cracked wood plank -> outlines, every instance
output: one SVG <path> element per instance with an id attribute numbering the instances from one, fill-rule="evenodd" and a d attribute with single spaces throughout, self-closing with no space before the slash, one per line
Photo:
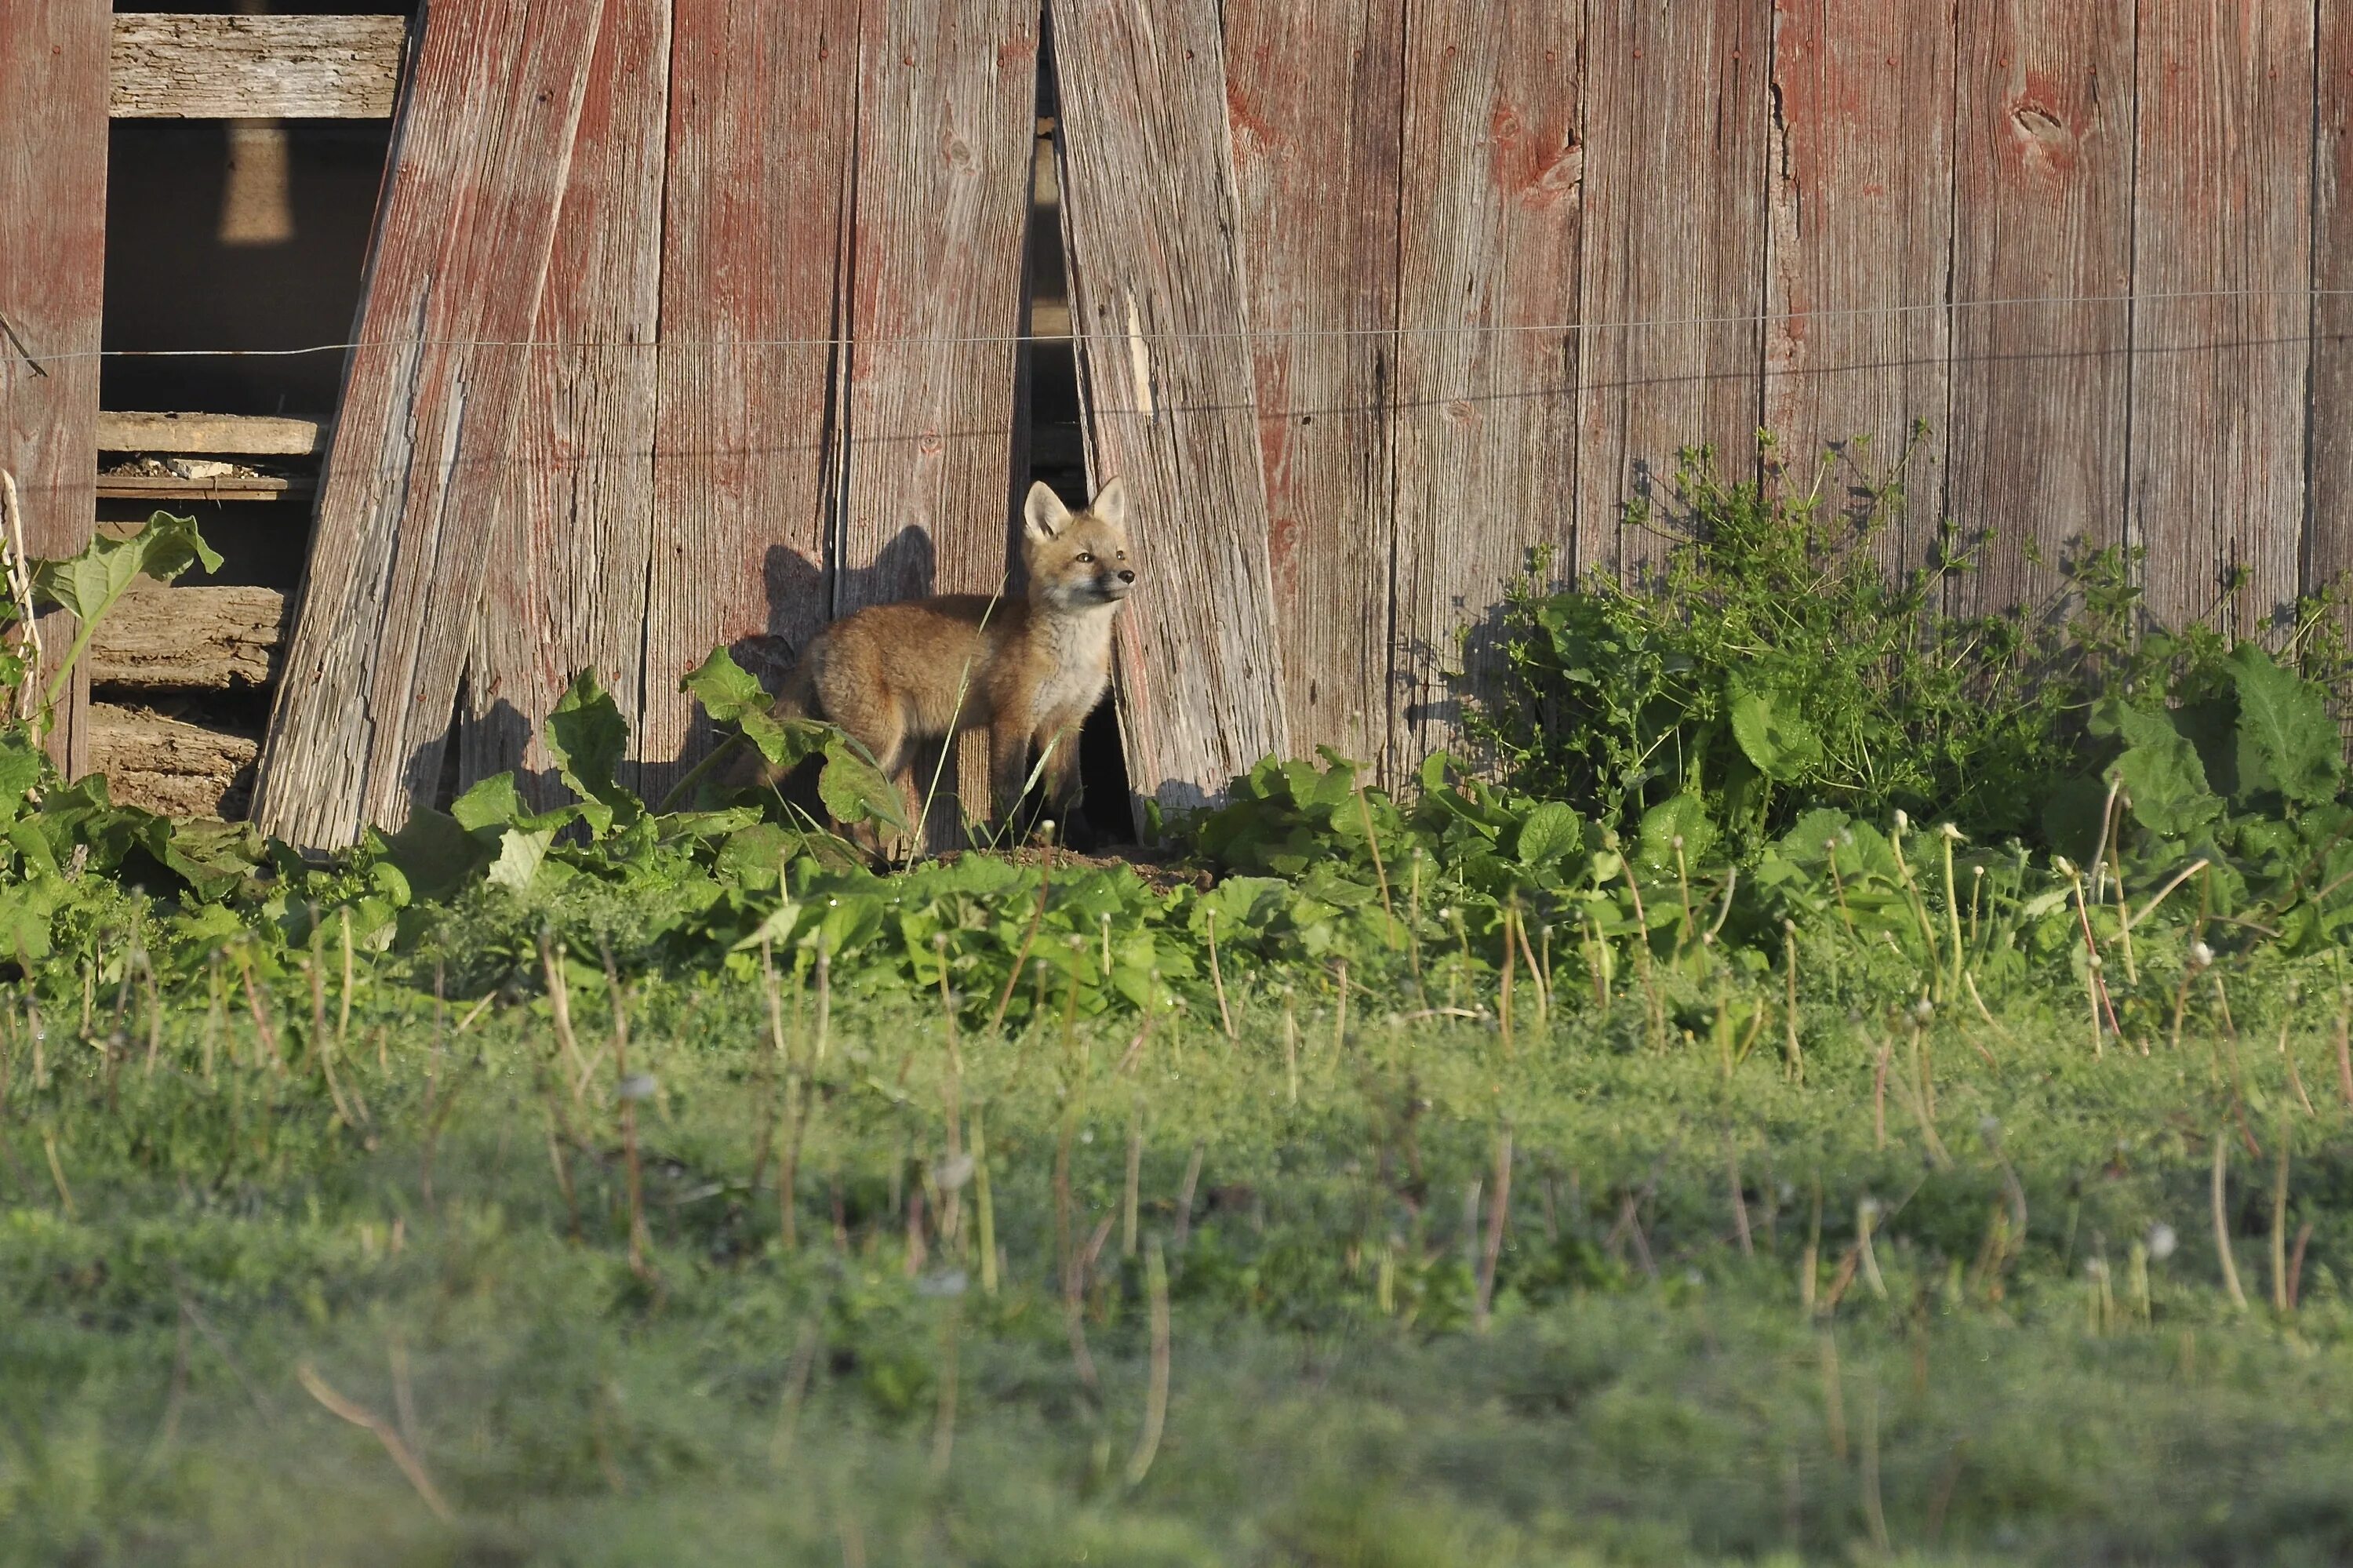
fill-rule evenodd
<path id="1" fill-rule="evenodd" d="M 1229 0 L 1224 10 L 1228 128 L 1232 148 L 1250 312 L 1260 454 L 1270 512 L 1269 556 L 1292 744 L 1303 753 L 1327 745 L 1386 775 L 1391 741 L 1389 595 L 1395 543 L 1394 432 L 1397 411 L 1400 132 L 1405 74 L 1403 0 Z"/>
<path id="2" fill-rule="evenodd" d="M 1412 5 L 1407 37 L 1398 345 L 1397 522 L 1389 779 L 1403 780 L 1431 752 L 1462 748 L 1465 699 L 1498 674 L 1497 613 L 1513 578 L 1540 548 L 1563 570 L 1575 559 L 1579 337 L 1563 324 L 1580 319 L 1588 171 L 1586 37 L 1574 0 L 1528 0 L 1496 12 L 1472 0 Z"/>
<path id="3" fill-rule="evenodd" d="M 111 799 L 119 803 L 182 818 L 233 818 L 242 815 L 249 796 L 259 747 L 252 736 L 194 724 L 142 707 L 94 702 L 90 708 L 92 767 L 107 775 Z"/>
<path id="4" fill-rule="evenodd" d="M 675 11 L 662 260 L 653 537 L 647 609 L 642 746 L 644 787 L 657 797 L 712 746 L 711 726 L 677 685 L 716 646 L 798 649 L 826 620 L 830 601 L 828 550 L 837 484 L 833 339 L 840 334 L 840 294 L 858 65 L 858 0 L 712 0 Z"/>
<path id="5" fill-rule="evenodd" d="M 511 461 L 528 339 L 534 323 L 603 0 L 444 0 L 428 17 L 396 137 L 334 440 L 326 461 L 310 565 L 264 752 L 255 817 L 265 829 L 298 845 L 332 849 L 354 842 L 365 824 L 396 825 L 436 788 L 473 625 L 505 466 Z M 486 81 L 479 66 L 484 58 L 509 63 Z"/>
<path id="6" fill-rule="evenodd" d="M 2251 637 L 2283 615 L 2301 588 L 2306 379 L 2310 364 L 2311 159 L 2314 149 L 2314 7 L 2304 0 L 2245 0 L 2229 6 L 2141 0 L 2137 37 L 2132 409 L 2128 537 L 2148 551 L 2147 610 L 2160 623 L 2177 627 L 2213 614 L 2227 636 Z"/>
<path id="7" fill-rule="evenodd" d="M 1648 503 L 1661 517 L 1671 514 L 1678 449 L 1710 445 L 1725 477 L 1753 476 L 1762 392 L 1762 334 L 1757 317 L 1765 250 L 1764 179 L 1768 124 L 1768 0 L 1622 0 L 1589 7 L 1586 108 L 1589 141 L 1583 190 L 1583 319 L 1577 494 L 1577 569 L 1617 569 L 1631 577 L 1663 550 L 1657 536 L 1620 527 L 1628 502 Z"/>
<path id="8" fill-rule="evenodd" d="M 1058 0 L 1052 12 L 1060 96 L 1060 185 L 1091 485 L 1124 479 L 1141 569 L 1138 594 L 1119 620 L 1115 649 L 1123 737 L 1134 791 L 1170 810 L 1207 805 L 1263 756 L 1290 751 L 1269 559 L 1267 496 L 1261 473 L 1218 6 L 1213 0 Z"/>
<path id="9" fill-rule="evenodd" d="M 1977 539 L 1974 570 L 1952 582 L 1947 600 L 1956 610 L 1979 613 L 2044 599 L 2057 580 L 2031 563 L 2122 541 L 2129 376 L 2134 72 L 2132 0 L 1964 0 L 1959 12 L 1958 123 L 1953 286 L 1954 357 L 1947 509 L 1965 540 Z M 2064 298 L 2094 301 L 2077 305 L 2000 302 Z"/>
<path id="10" fill-rule="evenodd" d="M 0 467 L 13 473 L 20 494 L 25 547 L 36 558 L 71 556 L 90 543 L 94 515 L 107 165 L 106 101 L 108 15 L 87 0 L 6 0 L 0 6 Z M 62 698 L 47 745 L 69 777 L 84 771 L 88 762 L 87 671 L 77 671 Z M 56 617 L 44 637 L 53 658 L 72 636 L 65 618 Z"/>
<path id="11" fill-rule="evenodd" d="M 320 421 L 299 418 L 180 412 L 100 412 L 98 423 L 98 444 L 100 451 L 228 456 L 279 456 L 311 455 L 323 450 L 323 427 Z"/>
<path id="12" fill-rule="evenodd" d="M 260 689 L 272 678 L 287 620 L 288 596 L 275 589 L 254 587 L 164 586 L 141 577 L 95 631 L 88 652 L 91 685 L 104 691 L 173 692 Z"/>
<path id="13" fill-rule="evenodd" d="M 2317 51 L 2314 195 L 2314 285 L 2317 292 L 2312 302 L 2312 405 L 2310 412 L 2309 512 L 2303 567 L 2303 589 L 2315 593 L 2353 569 L 2353 7 L 2324 6 L 2320 10 Z"/>
<path id="14" fill-rule="evenodd" d="M 408 22 L 401 16 L 286 16 L 128 13 L 112 17 L 109 110 L 116 118 L 322 118 L 384 119 L 393 114 Z"/>
<path id="15" fill-rule="evenodd" d="M 1951 345 L 1947 291 L 1951 258 L 1956 25 L 1954 16 L 1903 0 L 1780 0 L 1773 35 L 1774 140 L 1768 149 L 1769 215 L 1766 289 L 1764 428 L 1778 439 L 1772 461 L 1799 494 L 1813 487 L 1825 447 L 1836 447 L 1842 459 L 1822 492 L 1859 514 L 1901 463 L 1907 506 L 1878 542 L 1882 560 L 1898 570 L 1925 564 L 1934 548 L 1943 503 Z"/>
<path id="16" fill-rule="evenodd" d="M 1008 578 L 1009 528 L 1018 493 L 1028 488 L 1027 410 L 1019 406 L 1027 225 L 1035 148 L 1039 10 L 1032 0 L 865 0 L 860 58 L 843 512 L 833 579 L 832 613 L 934 593 L 1020 591 Z M 961 842 L 962 819 L 989 816 L 987 736 L 972 735 L 943 771 L 928 837 L 937 849 Z M 918 760 L 919 789 L 930 787 L 935 758 Z"/>
<path id="17" fill-rule="evenodd" d="M 651 551 L 664 138 L 669 118 L 671 0 L 607 0 L 587 82 L 533 337 L 539 344 L 524 363 L 513 461 L 503 466 L 482 605 L 475 623 L 460 735 L 459 787 L 514 769 L 528 799 L 545 807 L 565 799 L 543 738 L 546 717 L 579 670 L 594 669 L 631 728 L 632 751 L 619 770 L 624 787 L 637 787 L 636 740 L 642 727 L 648 575 Z"/>

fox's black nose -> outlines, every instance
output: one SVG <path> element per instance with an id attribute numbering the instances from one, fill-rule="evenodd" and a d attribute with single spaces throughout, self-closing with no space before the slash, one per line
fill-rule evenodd
<path id="1" fill-rule="evenodd" d="M 1131 569 L 1123 569 L 1117 574 L 1121 582 L 1127 584 L 1132 584 L 1135 577 L 1134 571 Z"/>

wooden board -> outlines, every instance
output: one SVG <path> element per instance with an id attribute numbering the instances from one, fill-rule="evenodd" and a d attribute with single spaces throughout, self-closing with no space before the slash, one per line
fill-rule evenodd
<path id="1" fill-rule="evenodd" d="M 1274 626 L 1266 494 L 1261 471 L 1218 16 L 1215 0 L 1069 0 L 1053 10 L 1060 99 L 1063 214 L 1091 485 L 1123 478 L 1141 565 L 1137 595 L 1119 618 L 1115 652 L 1123 736 L 1133 789 L 1166 809 L 1188 809 L 1216 800 L 1232 778 L 1269 753 L 1289 751 L 1280 637 Z"/>
<path id="2" fill-rule="evenodd" d="M 236 501 L 275 501 L 307 498 L 316 493 L 316 482 L 307 476 L 232 474 L 206 478 L 189 478 L 174 474 L 126 473 L 102 473 L 96 478 L 96 498 L 167 503 L 221 503 Z"/>
<path id="3" fill-rule="evenodd" d="M 1976 569 L 1954 581 L 1947 603 L 1964 612 L 2044 603 L 2061 585 L 2055 572 L 2034 568 L 2031 554 L 2052 562 L 2122 539 L 2129 381 L 2134 21 L 2131 0 L 1963 0 L 1959 33 L 1953 300 L 1954 347 L 1948 510 L 1965 540 L 1976 540 Z"/>
<path id="4" fill-rule="evenodd" d="M 2147 610 L 2161 623 L 2177 626 L 2216 612 L 2226 634 L 2250 637 L 2271 622 L 2301 588 L 2306 376 L 2309 366 L 2314 7 L 2303 0 L 2243 0 L 2228 7 L 2142 0 L 2138 28 L 2129 537 L 2148 550 Z M 2242 571 L 2245 585 L 2225 594 L 2221 579 Z"/>
<path id="5" fill-rule="evenodd" d="M 299 845 L 333 848 L 354 842 L 364 823 L 397 824 L 438 779 L 515 428 L 529 335 L 534 322 L 603 0 L 443 0 L 431 11 L 396 137 L 335 439 L 329 456 L 297 627 L 272 714 L 255 816 L 264 828 Z M 479 63 L 488 58 L 507 63 L 486 80 Z"/>
<path id="6" fill-rule="evenodd" d="M 14 474 L 21 497 L 26 549 L 36 557 L 69 556 L 87 545 L 92 532 L 105 228 L 107 15 L 88 0 L 6 0 L 0 6 L 0 466 Z M 49 740 L 51 752 L 69 773 L 81 772 L 87 758 L 86 677 L 77 676 L 60 706 Z M 61 626 L 49 641 L 54 654 L 71 634 Z"/>
<path id="7" fill-rule="evenodd" d="M 311 454 L 322 450 L 326 428 L 320 421 L 296 418 L 180 412 L 101 412 L 98 418 L 98 445 L 100 451 L 229 456 L 286 456 Z"/>
<path id="8" fill-rule="evenodd" d="M 527 798 L 544 807 L 564 798 L 543 733 L 548 714 L 580 669 L 594 669 L 636 734 L 641 716 L 649 563 L 651 550 L 664 137 L 669 117 L 670 0 L 607 0 L 574 143 L 547 274 L 523 376 L 512 462 L 504 465 L 480 612 L 475 623 L 459 745 L 459 788 L 498 772 L 517 770 Z M 635 766 L 624 765 L 621 782 L 635 787 Z"/>
<path id="9" fill-rule="evenodd" d="M 109 109 L 118 118 L 386 118 L 392 114 L 409 24 L 399 16 L 269 16 L 128 13 L 112 17 Z"/>
<path id="10" fill-rule="evenodd" d="M 1413 5 L 1407 39 L 1400 254 L 1393 679 L 1388 778 L 1401 779 L 1434 750 L 1461 748 L 1466 698 L 1493 678 L 1497 612 L 1511 581 L 1538 547 L 1549 549 L 1556 573 L 1574 560 L 1580 344 L 1568 323 L 1577 321 L 1588 155 L 1583 102 L 1586 42 L 1574 0 L 1531 0 L 1499 10 L 1469 0 Z"/>
<path id="11" fill-rule="evenodd" d="M 99 626 L 88 652 L 91 685 L 103 691 L 218 691 L 261 688 L 273 677 L 287 620 L 288 596 L 275 589 L 254 587 L 161 586 L 142 577 Z"/>
<path id="12" fill-rule="evenodd" d="M 1950 322 L 1946 295 L 1951 263 L 1956 25 L 1952 13 L 1905 0 L 1785 0 L 1777 9 L 1773 45 L 1774 139 L 1767 156 L 1769 217 L 1765 300 L 1765 427 L 1778 438 L 1776 465 L 1799 494 L 1816 485 L 1824 448 L 1836 446 L 1841 458 L 1821 492 L 1830 503 L 1858 512 L 1901 466 L 1908 506 L 1880 541 L 1882 559 L 1899 569 L 1924 564 L 1933 549 L 1943 508 L 1949 387 Z"/>
<path id="13" fill-rule="evenodd" d="M 838 337 L 858 53 L 857 0 L 816 0 L 783 6 L 765 0 L 712 0 L 675 12 L 663 252 L 654 536 L 647 619 L 643 747 L 646 788 L 658 794 L 710 745 L 708 726 L 677 685 L 716 646 L 770 635 L 797 649 L 826 620 L 830 596 L 827 575 L 836 473 L 832 339 Z"/>
<path id="14" fill-rule="evenodd" d="M 92 769 L 106 774 L 111 800 L 179 817 L 240 817 L 249 799 L 259 747 L 252 736 L 196 725 L 145 708 L 95 702 L 90 710 Z"/>
<path id="15" fill-rule="evenodd" d="M 2308 517 L 2303 575 L 2305 591 L 2315 592 L 2353 570 L 2353 7 L 2332 5 L 2320 8 L 2317 49 L 2314 193 L 2312 345 Z"/>
<path id="16" fill-rule="evenodd" d="M 1661 539 L 1620 526 L 1628 502 L 1641 499 L 1667 513 L 1680 447 L 1713 446 L 1723 474 L 1753 475 L 1761 402 L 1762 345 L 1757 316 L 1764 257 L 1769 14 L 1767 0 L 1626 0 L 1589 7 L 1586 103 L 1588 150 L 1584 175 L 1580 430 L 1577 463 L 1577 567 L 1635 570 L 1662 551 Z"/>
<path id="17" fill-rule="evenodd" d="M 1228 127 L 1232 147 L 1255 378 L 1259 446 L 1270 514 L 1269 553 L 1291 743 L 1303 753 L 1323 745 L 1384 768 L 1389 758 L 1391 716 L 1389 601 L 1395 544 L 1394 454 L 1404 19 L 1404 0 L 1335 0 L 1310 5 L 1278 0 L 1229 0 L 1224 10 Z"/>
<path id="18" fill-rule="evenodd" d="M 1027 490 L 1027 408 L 1016 409 L 1029 188 L 1035 142 L 1039 8 L 1032 0 L 867 0 L 862 19 L 845 440 L 846 481 L 832 592 L 832 613 L 940 591 L 1020 592 L 1007 568 L 1016 489 Z M 971 736 L 942 778 L 932 838 L 942 848 L 957 839 L 963 816 L 988 816 L 986 737 Z M 934 771 L 926 758 L 920 782 L 928 790 Z"/>

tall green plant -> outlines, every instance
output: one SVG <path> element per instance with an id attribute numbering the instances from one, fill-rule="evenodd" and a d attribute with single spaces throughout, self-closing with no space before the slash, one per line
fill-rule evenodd
<path id="1" fill-rule="evenodd" d="M 2317 719 L 2327 694 L 2305 678 L 2346 684 L 2342 630 L 2333 597 L 2298 606 L 2283 665 L 2252 644 L 2235 648 L 2204 626 L 2176 632 L 2147 624 L 2137 583 L 2138 556 L 2113 547 L 2050 566 L 2053 588 L 2045 602 L 1992 615 L 1946 614 L 1947 584 L 1972 568 L 1971 549 L 1947 525 L 1930 565 L 1897 572 L 1883 564 L 1882 545 L 1905 513 L 1904 459 L 1881 478 L 1856 475 L 1848 460 L 1825 456 L 1810 488 L 1724 478 L 1704 449 L 1684 452 L 1665 505 L 1630 509 L 1625 525 L 1663 536 L 1665 554 L 1651 575 L 1630 584 L 1598 571 L 1570 590 L 1553 587 L 1539 558 L 1504 608 L 1504 689 L 1475 716 L 1473 732 L 1501 756 L 1514 786 L 1630 825 L 1667 805 L 1723 828 L 1743 855 L 1786 832 L 1805 810 L 1824 806 L 1878 821 L 1897 810 L 1950 821 L 1973 837 L 2046 836 L 2051 802 L 2106 794 L 2105 767 L 2121 757 L 2133 799 L 2163 816 L 2179 764 L 2157 768 L 2151 726 L 2179 730 L 2183 746 L 2229 745 L 2282 770 L 2291 802 L 2334 793 L 2336 749 Z"/>

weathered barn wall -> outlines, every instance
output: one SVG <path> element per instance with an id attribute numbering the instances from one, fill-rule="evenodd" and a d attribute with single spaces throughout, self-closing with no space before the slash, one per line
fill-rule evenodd
<path id="1" fill-rule="evenodd" d="M 1907 517 L 1880 543 L 1892 566 L 1928 563 L 1948 519 L 1975 557 L 1948 590 L 1957 609 L 2040 600 L 2057 580 L 2032 560 L 2116 542 L 2145 546 L 2149 606 L 2170 621 L 2209 614 L 2244 635 L 2348 562 L 2347 356 L 2340 237 L 2353 71 L 2353 5 L 2339 0 L 2137 5 L 2126 0 L 1631 0 L 1606 6 L 1229 0 L 1222 8 L 1226 146 L 1164 126 L 1211 94 L 1095 93 L 1148 125 L 1065 115 L 1073 295 L 1120 294 L 1135 258 L 1217 238 L 1218 214 L 1152 208 L 1134 189 L 1235 175 L 1286 725 L 1294 749 L 1327 743 L 1381 762 L 1392 781 L 1432 747 L 1460 743 L 1462 702 L 1481 683 L 1493 608 L 1531 549 L 1548 549 L 1554 574 L 1641 570 L 1662 541 L 1620 524 L 1629 501 L 1662 502 L 1681 446 L 1711 445 L 1723 471 L 1809 486 L 1826 444 L 1853 460 L 1835 487 L 1885 474 L 1906 450 Z M 1064 0 L 1053 8 L 1066 84 L 1124 28 L 1177 37 L 1189 12 L 1142 0 Z M 1139 348 L 1117 308 L 1079 313 L 1079 355 L 1106 463 Z M 1254 560 L 1262 525 L 1249 486 L 1174 488 L 1155 504 Z M 1271 724 L 1226 701 L 1176 715 L 1147 680 L 1129 735 Z M 1244 636 L 1262 613 L 1248 594 L 1217 599 L 1207 643 Z M 1198 166 L 1111 165 L 1102 149 L 1124 142 Z M 1171 757 L 1151 753 L 1140 782 L 1197 786 Z M 1175 660 L 1130 644 L 1129 664 L 1149 678 Z M 1173 429 L 1205 416 L 1178 399 L 1156 411 Z M 1145 334 L 1161 360 L 1190 351 Z"/>
<path id="2" fill-rule="evenodd" d="M 1119 641 L 1122 727 L 1138 794 L 1187 805 L 1262 751 L 1335 745 L 1397 778 L 1430 747 L 1458 744 L 1502 593 L 1534 548 L 1556 573 L 1641 570 L 1662 542 L 1620 522 L 1629 500 L 1662 500 L 1679 446 L 1710 443 L 1725 471 L 1808 483 L 1821 444 L 1881 471 L 1912 441 L 1907 524 L 1882 543 L 1893 565 L 1930 561 L 1947 520 L 1977 547 L 1955 609 L 2021 602 L 2051 591 L 2045 559 L 2081 545 L 2144 545 L 2152 607 L 2251 631 L 2348 561 L 2342 223 L 2353 0 L 2152 6 L 2127 0 L 1658 0 L 1488 7 L 1404 0 L 1052 0 L 1062 217 L 1089 466 L 1134 486 L 1150 579 Z M 550 243 L 557 259 L 530 334 L 570 345 L 533 359 L 499 494 L 487 609 L 468 633 L 463 773 L 543 762 L 530 736 L 571 668 L 594 662 L 639 720 L 648 786 L 674 776 L 706 743 L 675 682 L 714 642 L 799 641 L 829 613 L 929 587 L 994 585 L 1008 500 L 1024 471 L 1022 211 L 1036 12 L 1016 0 L 838 0 L 794 8 L 607 0 L 607 21 L 639 41 L 594 67 Z M 341 810 L 338 832 L 403 810 L 457 691 L 404 695 L 409 759 Z"/>

